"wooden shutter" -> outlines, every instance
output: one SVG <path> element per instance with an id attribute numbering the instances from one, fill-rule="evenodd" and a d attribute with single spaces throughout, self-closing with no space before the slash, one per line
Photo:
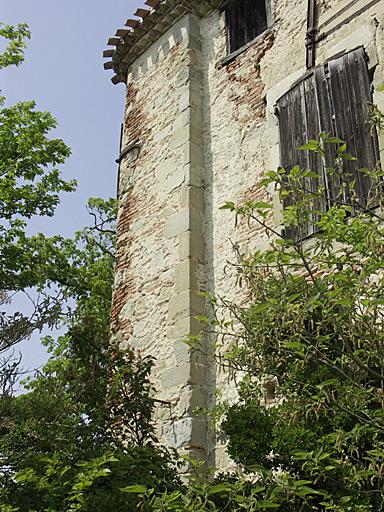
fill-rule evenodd
<path id="1" fill-rule="evenodd" d="M 337 137 L 347 142 L 347 152 L 356 157 L 357 161 L 345 161 L 343 178 L 346 183 L 356 179 L 356 191 L 360 203 L 364 205 L 368 196 L 370 185 L 370 179 L 357 170 L 363 168 L 374 168 L 379 158 L 377 139 L 376 134 L 372 132 L 369 122 L 369 105 L 372 101 L 371 90 L 368 69 L 364 52 L 361 48 L 328 62 L 329 74 L 329 85 L 332 98 L 332 105 L 335 123 L 334 130 Z M 332 191 L 333 196 L 338 193 L 337 189 Z M 349 200 L 348 193 L 344 200 Z"/>
<path id="2" fill-rule="evenodd" d="M 245 13 L 246 39 L 246 43 L 252 41 L 256 37 L 267 29 L 267 19 L 266 4 L 266 0 L 245 0 Z"/>
<path id="3" fill-rule="evenodd" d="M 368 71 L 363 49 L 358 49 L 328 63 L 328 65 L 315 68 L 312 73 L 283 96 L 277 103 L 280 134 L 280 152 L 281 166 L 288 170 L 297 165 L 305 169 L 310 169 L 318 175 L 318 179 L 309 179 L 305 187 L 314 192 L 320 184 L 325 190 L 324 197 L 319 198 L 315 208 L 326 212 L 330 202 L 339 196 L 340 188 L 339 176 L 327 174 L 326 169 L 334 163 L 336 151 L 334 145 L 326 145 L 325 162 L 312 152 L 300 151 L 296 149 L 311 139 L 318 139 L 321 132 L 326 132 L 347 142 L 348 152 L 357 157 L 356 161 L 345 161 L 345 174 L 340 179 L 351 181 L 356 178 L 356 188 L 362 202 L 367 196 L 369 185 L 369 178 L 363 176 L 357 170 L 364 167 L 373 168 L 379 157 L 376 137 L 372 136 L 368 120 L 368 106 L 371 100 L 371 96 Z M 302 237 L 312 234 L 315 230 L 313 223 L 307 226 L 302 226 L 300 231 Z M 288 227 L 285 232 L 287 238 L 298 239 L 298 231 Z M 289 206 L 287 200 L 283 206 Z M 313 222 L 317 221 L 314 215 Z"/>

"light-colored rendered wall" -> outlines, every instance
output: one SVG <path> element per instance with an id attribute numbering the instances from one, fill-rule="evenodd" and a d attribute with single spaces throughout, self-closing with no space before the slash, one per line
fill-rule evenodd
<path id="1" fill-rule="evenodd" d="M 112 343 L 127 343 L 155 357 L 154 384 L 158 391 L 156 398 L 170 405 L 158 408 L 159 437 L 171 446 L 188 450 L 196 456 L 205 456 L 206 423 L 204 417 L 196 416 L 193 409 L 206 406 L 205 357 L 200 353 L 191 353 L 181 339 L 199 328 L 194 316 L 204 313 L 204 299 L 197 293 L 203 286 L 205 257 L 203 235 L 204 204 L 202 190 L 203 157 L 202 144 L 202 97 L 199 26 L 194 17 L 185 17 L 173 27 L 132 66 L 128 79 L 126 115 L 122 148 L 135 141 L 140 141 L 141 148 L 131 150 L 122 161 L 120 171 L 117 258 L 112 317 Z"/>
<path id="2" fill-rule="evenodd" d="M 189 14 L 180 20 L 131 66 L 128 82 L 126 125 L 123 147 L 135 139 L 142 139 L 142 150 L 130 152 L 122 164 L 120 188 L 119 239 L 115 292 L 113 333 L 117 341 L 125 340 L 157 357 L 154 380 L 159 391 L 158 398 L 171 402 L 170 408 L 159 408 L 159 428 L 163 441 L 209 458 L 209 464 L 224 468 L 228 462 L 224 441 L 207 434 L 205 417 L 193 415 L 194 408 L 214 404 L 216 388 L 221 388 L 223 398 L 235 399 L 234 386 L 228 380 L 228 376 L 214 367 L 214 363 L 198 353 L 190 354 L 181 340 L 188 332 L 197 333 L 200 329 L 193 317 L 204 312 L 204 304 L 197 291 L 207 290 L 216 295 L 238 300 L 241 295 L 234 285 L 234 272 L 228 262 L 235 260 L 231 243 L 238 243 L 244 248 L 267 247 L 268 241 L 260 228 L 241 225 L 235 229 L 233 214 L 219 208 L 228 200 L 240 203 L 250 199 L 270 199 L 258 184 L 265 171 L 279 166 L 279 141 L 278 122 L 274 112 L 275 103 L 305 72 L 305 44 L 307 0 L 274 0 L 274 26 L 229 64 L 221 65 L 221 59 L 226 56 L 226 39 L 223 15 L 218 10 L 202 20 Z M 379 2 L 322 41 L 317 47 L 317 65 L 340 52 L 364 46 L 369 57 L 369 66 L 375 67 L 374 86 L 384 81 L 380 62 L 384 62 L 384 2 Z M 366 0 L 359 1 L 332 22 L 327 21 L 342 8 L 350 4 L 350 0 L 321 0 L 320 5 L 320 25 L 330 29 L 366 4 Z M 275 224 L 279 223 L 279 209 L 276 205 Z M 380 102 L 382 97 L 375 93 L 374 100 Z"/>
<path id="3" fill-rule="evenodd" d="M 268 241 L 262 231 L 255 226 L 251 230 L 242 224 L 235 229 L 233 215 L 228 211 L 218 209 L 227 201 L 233 201 L 239 204 L 247 200 L 277 200 L 273 197 L 265 197 L 265 191 L 257 186 L 265 171 L 278 168 L 279 162 L 279 139 L 278 120 L 274 112 L 276 101 L 306 72 L 305 63 L 306 54 L 305 45 L 307 1 L 280 0 L 275 2 L 274 25 L 272 32 L 263 36 L 248 49 L 228 65 L 221 67 L 219 62 L 226 54 L 225 26 L 223 17 L 218 11 L 201 21 L 205 70 L 205 106 L 206 202 L 206 222 L 205 226 L 208 280 L 209 290 L 217 296 L 238 300 L 241 293 L 235 289 L 233 272 L 227 262 L 234 261 L 232 243 L 239 244 L 244 250 L 267 247 Z M 369 66 L 373 67 L 379 62 L 384 62 L 383 48 L 384 2 L 380 2 L 325 39 L 317 48 L 317 64 L 321 64 L 338 53 L 363 45 L 370 59 Z M 368 2 L 359 2 L 327 26 L 326 21 L 351 1 L 334 0 L 319 2 L 320 22 L 330 29 Z M 215 378 L 210 380 L 211 392 L 215 387 L 221 390 L 221 398 L 230 402 L 235 399 L 233 387 L 225 373 L 217 371 Z M 225 448 L 225 440 L 218 439 L 212 463 L 217 467 L 224 467 L 229 463 Z M 382 66 L 377 66 L 373 81 L 376 86 L 384 81 Z M 279 205 L 275 212 L 275 226 L 279 227 Z M 377 93 L 373 96 L 376 102 L 383 101 Z M 211 405 L 216 398 L 210 393 Z"/>

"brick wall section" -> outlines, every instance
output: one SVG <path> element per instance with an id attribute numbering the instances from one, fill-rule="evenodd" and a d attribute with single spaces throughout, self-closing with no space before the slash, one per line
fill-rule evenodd
<path id="1" fill-rule="evenodd" d="M 275 37 L 275 32 L 268 32 L 265 36 L 261 37 L 244 56 L 236 59 L 229 64 L 222 67 L 225 73 L 220 88 L 230 101 L 234 103 L 235 107 L 233 115 L 233 120 L 241 124 L 253 123 L 257 119 L 261 119 L 265 118 L 266 105 L 265 98 L 265 87 L 260 72 L 260 62 L 268 50 L 272 47 Z M 221 66 L 216 66 L 220 69 Z"/>
<path id="2" fill-rule="evenodd" d="M 140 140 L 143 137 L 144 133 L 150 129 L 151 125 L 150 123 L 146 122 L 146 115 L 141 107 L 140 101 L 137 100 L 138 94 L 137 86 L 133 84 L 129 84 L 127 88 L 126 99 L 126 115 L 124 127 L 124 134 L 125 140 L 130 141 Z"/>
<path id="3" fill-rule="evenodd" d="M 136 292 L 133 283 L 133 279 L 126 274 L 130 267 L 131 258 L 129 252 L 125 251 L 130 242 L 129 234 L 131 221 L 136 215 L 135 203 L 129 193 L 125 197 L 126 201 L 120 207 L 117 229 L 116 260 L 115 267 L 115 276 L 124 276 L 125 278 L 121 280 L 116 280 L 114 289 L 111 314 L 111 329 L 112 335 L 116 335 L 119 331 L 123 340 L 128 341 L 132 333 L 132 323 L 127 319 L 121 320 L 120 317 L 121 312 L 128 299 Z"/>

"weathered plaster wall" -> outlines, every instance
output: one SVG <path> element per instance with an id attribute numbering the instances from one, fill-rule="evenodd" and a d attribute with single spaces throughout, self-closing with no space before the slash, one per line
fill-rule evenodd
<path id="1" fill-rule="evenodd" d="M 196 334 L 200 327 L 193 317 L 204 312 L 204 302 L 197 292 L 202 289 L 230 299 L 241 300 L 242 293 L 234 287 L 234 271 L 228 263 L 234 259 L 231 241 L 249 249 L 267 246 L 268 241 L 259 227 L 249 228 L 241 223 L 235 230 L 233 214 L 219 208 L 228 200 L 238 203 L 251 199 L 263 200 L 271 198 L 257 185 L 265 171 L 279 166 L 279 142 L 278 121 L 274 111 L 275 102 L 305 73 L 305 43 L 307 0 L 274 0 L 274 26 L 230 63 L 223 65 L 222 60 L 226 55 L 226 36 L 223 16 L 217 10 L 205 19 L 189 15 L 180 20 L 133 64 L 128 79 L 126 119 L 123 146 L 140 139 L 142 147 L 129 152 L 122 164 L 119 196 L 118 249 L 113 314 L 113 335 L 116 342 L 129 342 L 157 357 L 154 379 L 159 391 L 158 398 L 171 402 L 170 408 L 159 408 L 159 428 L 164 440 L 173 446 L 189 449 L 196 454 L 208 455 L 210 464 L 223 467 L 229 462 L 225 452 L 225 440 L 217 440 L 207 430 L 205 418 L 193 415 L 194 407 L 214 404 L 216 387 L 222 390 L 224 398 L 235 399 L 234 389 L 226 374 L 217 370 L 214 363 L 198 353 L 190 354 L 181 339 L 190 332 Z M 317 47 L 317 65 L 338 53 L 363 45 L 369 57 L 370 68 L 375 68 L 374 86 L 384 82 L 383 70 L 379 63 L 384 61 L 384 2 L 380 2 L 326 37 Z M 347 0 L 321 0 L 320 5 L 320 26 L 328 30 L 335 27 L 367 2 L 362 0 L 333 21 L 334 13 L 351 3 Z M 274 223 L 279 226 L 279 207 L 276 203 Z M 376 93 L 374 100 L 384 102 Z"/>
<path id="2" fill-rule="evenodd" d="M 128 343 L 153 355 L 156 359 L 154 382 L 158 392 L 157 398 L 171 405 L 158 409 L 160 437 L 172 446 L 189 449 L 198 454 L 205 450 L 206 426 L 205 418 L 195 417 L 192 409 L 206 405 L 205 362 L 204 355 L 191 353 L 181 339 L 198 328 L 194 317 L 203 312 L 204 300 L 197 294 L 205 275 L 205 258 L 202 232 L 204 209 L 202 190 L 203 157 L 202 148 L 202 87 L 201 83 L 199 27 L 192 17 L 185 17 L 173 27 L 132 66 L 128 79 L 125 123 L 122 147 L 139 140 L 142 148 L 131 150 L 122 161 L 120 173 L 117 257 L 115 285 L 112 315 L 113 343 Z"/>
<path id="3" fill-rule="evenodd" d="M 239 204 L 249 199 L 260 200 L 277 200 L 273 196 L 265 197 L 265 192 L 257 185 L 266 170 L 276 168 L 279 164 L 279 143 L 278 120 L 274 112 L 275 103 L 305 72 L 305 45 L 307 1 L 276 0 L 274 7 L 275 24 L 271 31 L 261 36 L 253 45 L 227 65 L 221 65 L 221 60 L 226 54 L 226 43 L 224 19 L 218 11 L 201 21 L 205 72 L 204 107 L 205 116 L 204 133 L 206 161 L 206 214 L 205 235 L 206 239 L 208 287 L 213 294 L 238 301 L 242 291 L 234 288 L 234 274 L 227 262 L 233 260 L 232 243 L 239 244 L 244 250 L 268 246 L 268 242 L 262 229 L 255 226 L 250 230 L 247 226 L 241 225 L 235 228 L 233 214 L 219 209 L 226 201 L 233 201 Z M 381 2 L 336 31 L 319 44 L 317 51 L 317 65 L 342 51 L 347 51 L 363 45 L 370 59 L 370 68 L 383 61 L 383 49 L 384 3 Z M 350 2 L 337 0 L 319 1 L 320 17 L 319 24 L 328 30 L 345 20 L 367 2 L 360 2 L 331 22 L 326 22 Z M 224 372 L 210 373 L 211 390 L 219 387 L 223 398 L 233 402 L 235 398 L 233 386 Z M 225 449 L 225 440 L 219 438 L 215 447 L 215 453 L 210 460 L 218 467 L 223 467 L 229 462 Z M 378 65 L 374 78 L 375 86 L 384 81 L 383 70 Z M 276 204 L 274 219 L 275 226 L 279 229 L 280 209 Z M 210 404 L 215 403 L 215 395 L 210 393 Z M 375 94 L 374 99 L 379 102 L 379 95 Z"/>

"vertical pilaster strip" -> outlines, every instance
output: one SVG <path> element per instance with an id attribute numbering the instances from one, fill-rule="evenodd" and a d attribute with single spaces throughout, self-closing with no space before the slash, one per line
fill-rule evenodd
<path id="1" fill-rule="evenodd" d="M 207 421 L 205 416 L 195 413 L 196 408 L 205 408 L 207 404 L 206 373 L 206 357 L 202 350 L 191 351 L 181 340 L 189 334 L 196 335 L 200 332 L 200 323 L 194 318 L 205 313 L 204 298 L 200 296 L 205 280 L 205 255 L 203 229 L 204 221 L 204 195 L 203 190 L 204 174 L 203 127 L 203 89 L 201 63 L 201 44 L 199 19 L 190 14 L 186 19 L 186 35 L 182 42 L 185 58 L 178 78 L 179 95 L 178 116 L 175 122 L 172 145 L 174 150 L 183 151 L 184 181 L 179 190 L 179 210 L 168 219 L 164 235 L 169 238 L 178 237 L 178 262 L 175 268 L 173 294 L 169 302 L 168 323 L 170 343 L 174 343 L 174 351 L 176 363 L 175 371 L 184 379 L 178 391 L 179 397 L 178 416 L 170 419 L 165 429 L 165 433 L 171 444 L 186 451 L 195 458 L 206 458 Z M 167 386 L 167 382 L 162 383 Z"/>

